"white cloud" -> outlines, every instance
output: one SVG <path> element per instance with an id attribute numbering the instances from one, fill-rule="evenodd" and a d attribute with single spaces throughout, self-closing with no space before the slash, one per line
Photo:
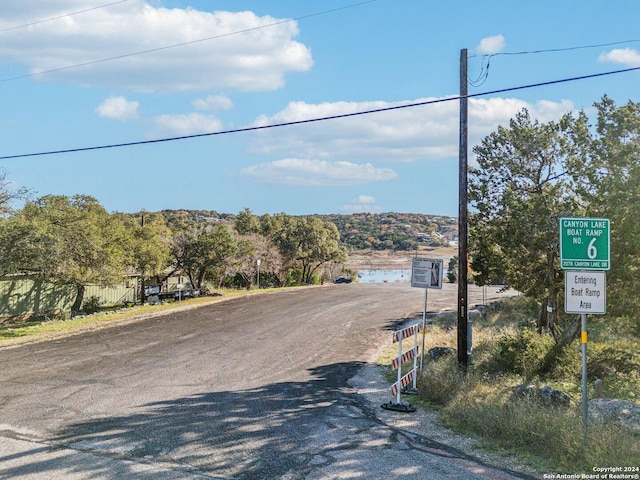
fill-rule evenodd
<path id="1" fill-rule="evenodd" d="M 505 48 L 506 44 L 505 38 L 501 35 L 492 36 L 484 38 L 480 41 L 479 45 L 475 47 L 475 52 L 479 54 L 485 55 L 489 55 L 501 52 Z"/>
<path id="2" fill-rule="evenodd" d="M 106 99 L 97 107 L 95 111 L 100 117 L 119 120 L 123 121 L 137 117 L 138 111 L 139 103 L 135 101 L 128 101 L 124 96 L 119 96 L 115 97 L 111 97 Z"/>
<path id="3" fill-rule="evenodd" d="M 436 160 L 458 156 L 459 102 L 455 100 L 415 107 L 274 129 L 266 129 L 256 133 L 252 147 L 255 152 L 266 154 L 332 160 L 348 159 L 353 162 L 372 161 L 383 161 L 408 162 L 420 160 Z M 501 125 L 506 126 L 511 118 L 523 108 L 527 108 L 532 116 L 542 122 L 559 119 L 561 115 L 575 110 L 573 103 L 566 100 L 561 102 L 541 101 L 534 104 L 516 98 L 492 98 L 488 99 L 469 99 L 469 142 L 470 148 Z M 422 98 L 403 102 L 344 102 L 313 104 L 302 102 L 291 102 L 286 108 L 272 116 L 261 116 L 252 124 L 256 126 L 290 122 L 424 102 L 443 99 Z"/>
<path id="4" fill-rule="evenodd" d="M 229 110 L 233 108 L 233 102 L 227 96 L 221 95 L 210 95 L 205 98 L 201 98 L 196 100 L 191 103 L 198 110 L 207 110 L 211 111 L 220 110 Z"/>
<path id="5" fill-rule="evenodd" d="M 197 113 L 189 114 L 167 114 L 156 116 L 154 121 L 159 130 L 166 133 L 174 135 L 188 135 L 202 133 L 216 132 L 222 130 L 222 122 L 216 117 L 212 115 L 208 115 Z"/>
<path id="6" fill-rule="evenodd" d="M 628 48 L 623 49 L 615 49 L 607 53 L 603 53 L 599 56 L 598 61 L 603 62 L 619 63 L 626 65 L 630 67 L 636 67 L 640 66 L 640 53 L 636 50 Z"/>
<path id="7" fill-rule="evenodd" d="M 348 213 L 361 213 L 365 212 L 374 213 L 382 212 L 382 207 L 378 206 L 376 200 L 373 196 L 365 195 L 359 195 L 357 198 L 346 204 L 341 207 L 341 211 Z"/>
<path id="8" fill-rule="evenodd" d="M 162 8 L 143 0 L 132 0 L 126 2 L 14 30 L 0 42 L 0 59 L 22 65 L 29 74 L 59 69 L 33 79 L 45 81 L 63 81 L 82 85 L 127 88 L 140 91 L 234 89 L 245 91 L 265 91 L 283 87 L 285 73 L 310 70 L 312 63 L 310 49 L 293 39 L 299 34 L 297 22 L 257 15 L 250 11 L 238 12 L 216 11 L 212 13 L 190 8 Z M 3 0 L 3 14 L 0 18 L 0 30 L 29 22 L 33 19 L 33 6 L 23 0 Z M 51 18 L 87 8 L 84 0 L 50 1 L 38 3 L 38 17 Z M 87 64 L 78 68 L 66 68 L 77 64 Z M 118 59 L 102 62 L 95 61 L 112 58 Z M 138 52 L 148 52 L 140 55 L 131 55 Z M 174 48 L 164 48 L 181 44 Z"/>
<path id="9" fill-rule="evenodd" d="M 348 186 L 390 180 L 397 177 L 396 171 L 386 168 L 376 168 L 371 163 L 357 164 L 342 161 L 332 162 L 328 161 L 293 158 L 284 159 L 252 166 L 241 170 L 241 174 L 252 178 L 259 183 L 274 185 L 303 186 L 309 187 Z"/>

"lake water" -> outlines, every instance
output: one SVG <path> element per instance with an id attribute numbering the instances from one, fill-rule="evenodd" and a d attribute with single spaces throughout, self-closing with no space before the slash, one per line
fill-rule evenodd
<path id="1" fill-rule="evenodd" d="M 358 273 L 357 281 L 361 283 L 384 283 L 407 282 L 411 281 L 411 269 L 398 269 L 396 270 L 359 270 Z"/>

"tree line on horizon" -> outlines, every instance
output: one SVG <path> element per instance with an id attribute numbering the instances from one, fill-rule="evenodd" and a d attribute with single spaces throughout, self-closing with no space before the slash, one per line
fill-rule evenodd
<path id="1" fill-rule="evenodd" d="M 189 221 L 168 221 L 163 213 L 140 212 L 136 214 L 110 213 L 93 197 L 85 195 L 47 195 L 35 200 L 27 200 L 22 210 L 12 211 L 9 206 L 10 200 L 26 195 L 27 191 L 13 192 L 4 187 L 5 194 L 0 200 L 3 215 L 0 221 L 0 275 L 6 278 L 15 275 L 26 275 L 54 284 L 75 286 L 76 295 L 71 311 L 81 311 L 87 285 L 116 286 L 128 276 L 137 276 L 144 280 L 167 278 L 177 272 L 188 277 L 192 288 L 199 289 L 229 287 L 251 289 L 256 283 L 260 268 L 260 287 L 320 283 L 324 266 L 332 273 L 339 270 L 347 259 L 346 249 L 339 244 L 339 233 L 333 223 L 315 217 L 296 217 L 285 214 L 254 216 L 249 209 L 223 219 L 206 217 Z M 0 191 L 7 176 L 3 173 L 0 177 Z M 139 293 L 144 302 L 144 288 Z"/>
<path id="2" fill-rule="evenodd" d="M 323 280 L 322 275 L 339 276 L 350 252 L 367 249 L 415 249 L 418 245 L 416 235 L 422 231 L 435 232 L 451 228 L 455 218 L 418 214 L 372 214 L 292 216 L 284 213 L 255 215 L 247 208 L 237 214 L 223 214 L 210 210 L 164 210 L 156 212 L 108 213 L 98 200 L 88 195 L 48 195 L 32 200 L 27 190 L 11 191 L 5 172 L 0 175 L 0 276 L 28 275 L 50 283 L 75 286 L 76 298 L 71 311 L 81 310 L 87 285 L 115 286 L 127 276 L 138 276 L 144 280 L 167 277 L 177 272 L 188 277 L 191 287 L 195 289 L 230 287 L 251 289 L 256 283 L 260 269 L 261 287 L 317 283 Z M 26 200 L 23 208 L 14 211 L 10 204 L 17 199 Z M 144 300 L 143 288 L 139 295 Z"/>

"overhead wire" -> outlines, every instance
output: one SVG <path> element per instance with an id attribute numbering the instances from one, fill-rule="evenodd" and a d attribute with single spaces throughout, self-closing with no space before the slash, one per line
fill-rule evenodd
<path id="1" fill-rule="evenodd" d="M 120 0 L 118 1 L 94 7 L 57 16 L 39 20 L 24 24 L 6 28 L 0 29 L 0 33 L 19 29 L 55 20 L 72 16 L 108 7 L 129 1 L 130 0 Z"/>
<path id="2" fill-rule="evenodd" d="M 581 45 L 569 47 L 563 47 L 542 49 L 514 52 L 500 52 L 482 55 L 482 62 L 480 72 L 477 78 L 472 80 L 473 79 L 468 78 L 469 85 L 476 87 L 480 86 L 485 83 L 489 75 L 489 70 L 491 59 L 497 56 L 512 56 L 529 55 L 545 53 L 553 53 L 586 49 L 599 48 L 632 43 L 639 43 L 640 39 L 632 39 L 627 40 L 595 44 Z M 471 55 L 467 58 L 474 58 L 479 55 Z"/>
<path id="3" fill-rule="evenodd" d="M 481 68 L 480 72 L 478 76 L 475 80 L 468 79 L 468 84 L 474 87 L 478 87 L 484 84 L 488 77 L 489 73 L 490 62 L 490 58 L 488 55 L 484 55 L 482 61 Z M 486 61 L 486 66 L 484 65 Z"/>
<path id="4" fill-rule="evenodd" d="M 31 73 L 12 77 L 0 78 L 0 82 L 5 82 L 39 76 L 51 73 L 59 72 L 122 59 L 156 52 L 194 44 L 245 33 L 310 18 L 317 16 L 324 15 L 370 3 L 376 2 L 378 0 L 367 0 L 314 13 L 259 26 L 212 36 L 194 40 L 138 51 L 90 61 Z"/>
<path id="5" fill-rule="evenodd" d="M 144 145 L 213 136 L 263 130 L 339 119 L 410 108 L 459 100 L 463 98 L 473 98 L 545 86 L 625 73 L 640 70 L 640 66 L 624 69 L 604 72 L 529 84 L 482 92 L 469 94 L 464 97 L 456 96 L 392 106 L 355 112 L 266 125 L 248 127 L 219 131 L 140 141 L 58 150 L 4 156 L 0 156 L 0 160 L 61 154 Z"/>
<path id="6" fill-rule="evenodd" d="M 552 53 L 566 51 L 572 51 L 584 49 L 598 48 L 631 43 L 636 43 L 640 42 L 640 39 L 632 39 L 628 40 L 596 44 L 582 45 L 578 46 L 543 49 L 515 52 L 500 52 L 490 55 L 493 56 L 509 56 L 522 55 L 546 53 Z"/>
<path id="7" fill-rule="evenodd" d="M 369 114 L 458 100 L 462 97 L 454 97 L 446 98 L 363 111 L 275 124 L 204 133 L 157 139 L 87 147 L 4 156 L 0 156 L 0 160 L 78 152 L 175 141 L 194 138 L 267 129 L 336 119 Z M 327 10 L 246 29 L 194 40 L 116 56 L 29 74 L 1 79 L 0 82 L 4 82 L 52 73 L 115 60 L 193 44 L 208 41 L 219 38 L 244 33 L 330 13 L 374 2 L 378 0 L 367 0 Z M 480 73 L 476 79 L 467 79 L 470 85 L 476 87 L 481 86 L 488 79 L 491 58 L 503 55 L 507 56 L 535 54 L 576 50 L 601 47 L 640 42 L 640 39 L 629 40 L 578 46 L 515 52 L 500 52 L 492 54 L 483 55 Z M 466 95 L 468 98 L 482 96 L 519 90 L 622 73 L 639 70 L 640 67 L 630 68 L 532 84 Z M 16 29 L 125 2 L 129 0 L 119 0 L 119 1 L 87 9 L 2 30 L 0 32 Z M 478 55 L 471 55 L 467 58 L 473 58 Z"/>

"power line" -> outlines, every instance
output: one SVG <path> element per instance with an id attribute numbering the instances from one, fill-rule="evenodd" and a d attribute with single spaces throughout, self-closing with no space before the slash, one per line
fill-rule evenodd
<path id="1" fill-rule="evenodd" d="M 73 153 L 159 143 L 213 136 L 247 132 L 326 121 L 365 115 L 434 104 L 460 100 L 462 96 L 444 98 L 412 103 L 355 112 L 281 123 L 219 131 L 150 140 L 67 149 L 4 156 L 0 156 L 1 160 L 40 156 L 46 156 L 67 153 Z M 640 70 L 640 66 L 624 69 L 542 82 L 470 94 L 466 95 L 466 98 L 471 98 L 515 91 L 570 82 L 636 71 Z"/>
<path id="2" fill-rule="evenodd" d="M 573 51 L 582 49 L 586 49 L 606 47 L 630 43 L 636 43 L 640 42 L 640 39 L 633 39 L 627 40 L 597 44 L 583 45 L 581 46 L 565 47 L 546 49 L 533 50 L 529 51 L 511 52 L 501 52 L 489 55 L 492 57 L 504 55 L 505 56 L 526 55 L 533 54 L 548 53 L 552 53 L 566 51 Z"/>
<path id="3" fill-rule="evenodd" d="M 586 49 L 599 48 L 631 43 L 636 43 L 640 42 L 640 39 L 633 39 L 629 40 L 619 41 L 597 44 L 593 44 L 567 47 L 563 47 L 525 51 L 515 52 L 498 52 L 498 53 L 482 55 L 482 61 L 480 73 L 477 78 L 473 80 L 469 79 L 469 85 L 476 87 L 481 86 L 488 79 L 491 59 L 497 56 L 512 56 L 529 55 L 545 53 L 553 53 Z M 473 58 L 479 55 L 472 55 L 467 58 Z"/>
<path id="4" fill-rule="evenodd" d="M 310 14 L 290 19 L 278 21 L 268 24 L 237 31 L 216 35 L 210 37 L 154 48 L 115 56 L 67 66 L 11 77 L 0 79 L 0 82 L 5 82 L 33 77 L 63 71 L 69 70 L 112 61 L 180 47 L 249 32 L 306 19 L 317 16 L 328 14 L 374 2 L 378 0 L 366 0 L 364 1 Z"/>
<path id="5" fill-rule="evenodd" d="M 120 0 L 115 2 L 86 9 L 74 12 L 53 17 L 39 20 L 24 24 L 6 28 L 0 29 L 0 33 L 19 29 L 24 28 L 38 24 L 47 22 L 76 15 L 95 10 L 111 6 L 128 1 L 129 0 Z"/>

